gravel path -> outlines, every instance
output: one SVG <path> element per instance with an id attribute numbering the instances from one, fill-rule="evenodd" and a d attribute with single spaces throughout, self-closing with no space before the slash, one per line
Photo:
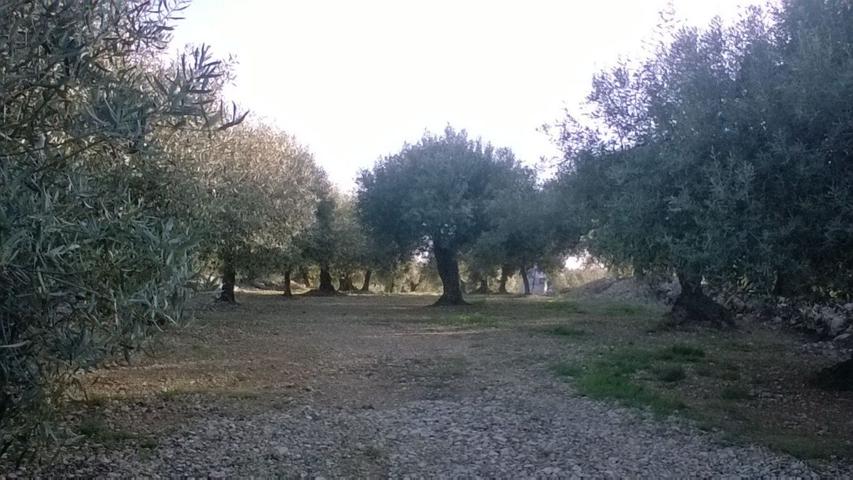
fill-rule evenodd
<path id="1" fill-rule="evenodd" d="M 64 455 L 49 475 L 97 477 L 324 478 L 853 478 L 849 465 L 813 465 L 755 446 L 729 446 L 677 419 L 660 420 L 637 410 L 628 410 L 575 395 L 570 384 L 556 379 L 548 368 L 565 343 L 515 330 L 439 332 L 416 323 L 336 322 L 336 329 L 323 322 L 288 326 L 275 341 L 314 346 L 296 360 L 307 364 L 316 359 L 321 370 L 286 407 L 247 413 L 223 409 L 201 414 L 177 427 L 150 449 L 127 447 L 108 450 L 82 450 Z"/>

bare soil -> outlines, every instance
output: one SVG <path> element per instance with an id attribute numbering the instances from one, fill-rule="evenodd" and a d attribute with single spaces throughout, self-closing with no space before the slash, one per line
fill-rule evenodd
<path id="1" fill-rule="evenodd" d="M 291 478 L 480 476 L 506 478 L 777 476 L 850 476 L 853 453 L 853 393 L 825 392 L 809 386 L 808 376 L 837 359 L 801 348 L 806 339 L 756 325 L 725 332 L 698 328 L 676 331 L 660 328 L 661 311 L 652 306 L 500 296 L 471 297 L 473 306 L 450 308 L 430 307 L 436 297 L 426 295 L 305 297 L 286 298 L 270 292 L 239 292 L 238 305 L 206 305 L 189 326 L 163 334 L 148 356 L 139 354 L 130 365 L 119 365 L 84 374 L 85 395 L 73 401 L 66 423 L 80 436 L 61 450 L 51 466 L 29 465 L 11 476 L 105 476 L 194 477 L 279 476 Z M 702 363 L 684 365 L 684 378 L 665 382 L 640 374 L 635 382 L 679 399 L 687 408 L 668 417 L 581 396 L 571 381 L 554 374 L 556 364 L 586 364 L 623 349 L 657 349 L 687 344 L 703 349 Z"/>

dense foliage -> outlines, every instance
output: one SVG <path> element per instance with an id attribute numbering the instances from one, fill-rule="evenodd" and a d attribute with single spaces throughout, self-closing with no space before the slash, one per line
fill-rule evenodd
<path id="1" fill-rule="evenodd" d="M 468 138 L 464 131 L 459 133 L 448 127 L 442 136 L 427 135 L 417 144 L 404 146 L 401 152 L 383 159 L 370 171 L 363 171 L 359 179 L 358 205 L 361 218 L 372 234 L 403 251 L 429 250 L 433 253 L 442 282 L 443 292 L 438 304 L 463 304 L 459 275 L 458 258 L 460 251 L 470 247 L 490 225 L 489 210 L 490 203 L 505 191 L 513 170 L 519 168 L 518 162 L 510 153 Z"/>
<path id="2" fill-rule="evenodd" d="M 10 448 L 23 454 L 34 440 L 57 438 L 50 418 L 81 370 L 96 366 L 105 359 L 137 349 L 155 331 L 179 321 L 184 314 L 189 282 L 204 264 L 217 263 L 227 273 L 262 263 L 258 257 L 284 262 L 293 255 L 293 241 L 312 219 L 315 201 L 308 187 L 319 174 L 310 156 L 288 136 L 263 126 L 238 126 L 246 115 L 222 105 L 221 89 L 229 79 L 228 64 L 212 59 L 206 47 L 190 49 L 169 65 L 158 63 L 182 3 L 136 0 L 117 2 L 13 1 L 0 4 L 0 172 L 0 455 Z"/>
<path id="3" fill-rule="evenodd" d="M 702 282 L 718 288 L 737 288 L 790 295 L 847 296 L 852 290 L 853 239 L 850 183 L 853 179 L 850 161 L 853 124 L 849 103 L 853 90 L 853 5 L 843 0 L 785 1 L 777 11 L 749 10 L 738 23 L 726 27 L 717 19 L 703 31 L 695 28 L 670 29 L 650 57 L 639 64 L 622 64 L 595 77 L 589 100 L 593 115 L 585 127 L 571 117 L 561 124 L 560 140 L 567 157 L 558 184 L 587 233 L 583 246 L 612 265 L 629 266 L 640 274 L 678 274 L 682 284 L 685 315 L 725 322 L 727 315 L 702 298 Z"/>

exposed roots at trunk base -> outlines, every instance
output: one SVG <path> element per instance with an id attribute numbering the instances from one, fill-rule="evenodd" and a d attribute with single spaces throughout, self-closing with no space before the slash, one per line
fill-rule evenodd
<path id="1" fill-rule="evenodd" d="M 458 264 L 455 251 L 443 248 L 436 244 L 433 250 L 436 260 L 439 275 L 442 280 L 443 292 L 440 298 L 432 305 L 437 306 L 449 306 L 468 305 L 464 300 L 462 292 L 462 288 L 459 275 Z"/>
<path id="2" fill-rule="evenodd" d="M 471 292 L 475 294 L 486 295 L 491 293 L 489 289 L 489 287 L 487 281 L 483 280 L 481 280 L 479 285 L 477 289 L 473 292 Z"/>
<path id="3" fill-rule="evenodd" d="M 701 276 L 682 272 L 678 272 L 678 278 L 682 289 L 674 304 L 669 316 L 674 326 L 691 322 L 721 328 L 735 327 L 734 318 L 730 312 L 703 292 L 701 281 Z"/>
<path id="4" fill-rule="evenodd" d="M 471 305 L 466 301 L 461 297 L 455 298 L 446 295 L 442 295 L 432 306 L 466 306 Z"/>
<path id="5" fill-rule="evenodd" d="M 331 290 L 312 289 L 304 293 L 300 294 L 300 296 L 311 297 L 324 297 L 345 296 L 345 294 L 337 291 L 333 289 Z"/>
<path id="6" fill-rule="evenodd" d="M 823 389 L 837 391 L 853 391 L 853 358 L 852 358 L 835 365 L 825 368 L 816 374 L 811 383 L 815 386 Z"/>
<path id="7" fill-rule="evenodd" d="M 735 326 L 733 317 L 729 311 L 709 297 L 701 293 L 682 293 L 676 300 L 669 315 L 672 323 L 678 325 L 688 323 L 695 323 L 713 326 L 719 328 L 731 328 Z"/>

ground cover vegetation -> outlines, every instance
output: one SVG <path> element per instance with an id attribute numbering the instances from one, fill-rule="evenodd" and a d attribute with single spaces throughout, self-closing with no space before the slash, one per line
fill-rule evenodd
<path id="1" fill-rule="evenodd" d="M 68 399 L 101 398 L 86 376 L 114 359 L 135 359 L 161 332 L 183 324 L 193 309 L 242 342 L 261 327 L 286 335 L 264 315 L 280 308 L 296 319 L 310 308 L 345 317 L 336 301 L 356 309 L 366 321 L 390 324 L 386 310 L 375 319 L 363 306 L 385 309 L 385 296 L 368 297 L 361 305 L 356 294 L 442 291 L 432 312 L 398 307 L 429 334 L 451 335 L 504 330 L 551 339 L 534 343 L 556 357 L 546 367 L 586 396 L 649 409 L 658 414 L 684 413 L 709 429 L 722 429 L 804 456 L 849 455 L 849 445 L 817 437 L 848 434 L 834 407 L 793 427 L 782 418 L 798 398 L 826 406 L 814 384 L 842 391 L 853 389 L 853 359 L 828 366 L 806 355 L 778 370 L 756 345 L 777 353 L 792 347 L 791 338 L 776 330 L 737 331 L 735 306 L 765 299 L 852 306 L 837 324 L 853 333 L 849 318 L 853 311 L 853 167 L 853 6 L 846 0 L 787 0 L 769 7 L 750 7 L 737 22 L 684 28 L 665 14 L 654 45 L 644 57 L 625 61 L 594 76 L 584 118 L 569 116 L 547 127 L 564 154 L 553 178 L 542 178 L 512 152 L 449 126 L 385 156 L 359 174 L 355 192 L 340 191 L 299 141 L 228 101 L 223 92 L 233 77 L 230 58 L 217 58 L 209 46 L 189 46 L 172 59 L 168 53 L 171 32 L 187 4 L 181 1 L 68 2 L 15 0 L 0 4 L 0 131 L 0 459 L 20 464 L 46 446 L 54 447 L 77 435 L 119 444 L 142 441 L 156 449 L 156 434 L 110 432 L 106 415 L 87 417 L 74 429 L 61 419 Z M 584 275 L 563 272 L 567 255 L 586 256 L 599 267 L 652 284 L 675 280 L 679 287 L 668 308 L 657 300 L 641 304 L 568 299 L 550 302 L 488 295 L 531 294 L 529 272 L 549 272 L 554 279 Z M 468 372 L 472 359 L 460 354 L 429 370 L 428 383 L 443 388 Z M 231 347 L 210 340 L 166 355 L 217 358 Z M 267 398 L 244 372 L 230 372 L 247 378 L 227 394 L 244 402 Z M 241 285 L 276 292 L 246 297 L 262 321 L 241 317 Z M 232 313 L 242 326 L 216 324 Z M 269 353 L 278 347 L 270 338 L 258 342 Z M 766 378 L 791 382 L 783 387 L 765 385 Z M 180 331 L 166 335 L 185 348 Z M 666 308 L 669 324 L 658 323 Z"/>

